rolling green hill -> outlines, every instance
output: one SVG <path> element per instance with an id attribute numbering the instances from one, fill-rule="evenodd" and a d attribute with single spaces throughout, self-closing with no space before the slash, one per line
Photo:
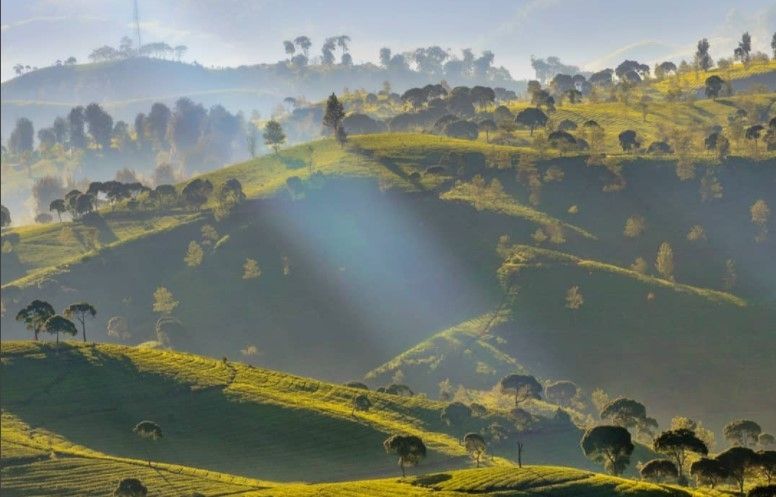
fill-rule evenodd
<path id="1" fill-rule="evenodd" d="M 720 164 L 698 165 L 693 179 L 679 180 L 672 160 L 626 157 L 619 173 L 626 188 L 609 192 L 613 174 L 608 168 L 587 166 L 581 157 L 556 157 L 537 162 L 537 174 L 542 178 L 540 203 L 532 206 L 529 186 L 518 180 L 514 164 L 526 149 L 419 134 L 353 136 L 346 148 L 326 139 L 206 174 L 216 186 L 232 176 L 240 180 L 249 198 L 232 217 L 216 222 L 209 213 L 183 210 L 130 212 L 120 206 L 102 211 L 100 226 L 68 223 L 4 231 L 3 278 L 4 336 L 17 339 L 29 335 L 13 317 L 20 306 L 37 297 L 51 301 L 58 309 L 76 300 L 90 300 L 100 311 L 89 327 L 92 339 L 114 341 L 105 331 L 109 318 L 124 317 L 133 344 L 156 339 L 153 294 L 158 287 L 168 288 L 180 304 L 173 314 L 181 324 L 168 334 L 172 347 L 215 356 L 241 357 L 256 364 L 340 382 L 359 378 L 441 331 L 494 311 L 504 295 L 496 273 L 503 262 L 495 247 L 503 234 L 516 244 L 530 244 L 566 254 L 561 264 L 543 262 L 523 270 L 510 320 L 495 327 L 492 342 L 476 342 L 475 360 L 446 362 L 446 370 L 473 373 L 463 384 L 485 386 L 509 367 L 505 355 L 542 378 L 573 379 L 589 391 L 596 387 L 645 400 L 664 421 L 676 414 L 692 414 L 717 427 L 742 409 L 759 415 L 765 424 L 773 418 L 762 406 L 762 396 L 739 388 L 732 403 L 686 377 L 671 376 L 673 369 L 700 359 L 713 379 L 729 385 L 742 378 L 728 372 L 746 358 L 746 368 L 735 368 L 767 392 L 763 372 L 774 366 L 767 357 L 745 351 L 752 341 L 772 342 L 767 326 L 774 314 L 776 269 L 768 263 L 776 238 L 757 244 L 749 210 L 757 198 L 776 206 L 772 164 L 735 158 Z M 676 284 L 656 279 L 650 267 L 663 240 L 674 246 Z M 573 285 L 580 286 L 586 304 L 574 314 L 565 308 L 565 292 Z M 203 263 L 190 268 L 182 260 L 192 240 L 205 247 Z M 610 373 L 630 368 L 633 357 L 656 375 L 652 379 Z M 699 192 L 710 174 L 722 186 L 722 198 L 704 199 Z M 627 218 L 642 215 L 647 228 L 637 237 L 623 236 Z M 734 260 L 737 276 L 732 292 L 722 293 L 726 260 Z M 441 374 L 432 380 L 407 378 L 421 390 L 435 395 L 435 383 L 449 377 Z M 258 279 L 243 279 L 245 260 L 256 260 L 262 272 Z M 578 334 L 585 334 L 584 356 L 565 344 Z M 645 260 L 647 276 L 626 270 L 638 256 Z M 432 353 L 422 353 L 420 364 L 450 347 L 446 336 Z M 559 229 L 560 240 L 537 240 L 536 232 Z M 214 226 L 219 241 L 204 239 L 201 230 L 206 225 Z M 700 388 L 703 403 L 688 403 L 686 392 Z M 285 180 L 300 177 L 303 190 L 291 193 Z M 692 226 L 703 226 L 704 239 L 688 240 Z M 702 336 L 708 345 L 701 359 L 693 344 Z M 747 338 L 728 343 L 737 331 Z M 442 167 L 442 174 L 427 173 L 430 167 Z"/>
<path id="2" fill-rule="evenodd" d="M 578 495 L 703 496 L 715 494 L 614 478 L 575 469 L 535 465 L 517 469 L 501 458 L 488 459 L 489 468 L 449 471 L 443 468 L 469 466 L 461 447 L 437 415 L 441 404 L 416 397 L 411 398 L 368 392 L 374 404 L 370 411 L 352 414 L 349 402 L 356 390 L 228 362 L 145 348 L 64 343 L 59 347 L 17 342 L 2 342 L 2 473 L 4 495 L 99 496 L 111 491 L 122 477 L 137 477 L 157 495 L 164 496 L 196 491 L 204 495 L 287 496 L 326 495 L 502 495 L 505 491 L 554 496 Z M 278 482 L 396 474 L 393 458 L 383 452 L 380 443 L 385 434 L 398 431 L 420 435 L 431 450 L 428 459 L 406 479 L 368 480 L 314 485 Z M 153 419 L 162 426 L 164 437 L 158 441 L 141 440 L 130 431 L 137 419 Z M 553 439 L 535 435 L 527 447 L 532 461 Z M 489 414 L 468 428 L 497 419 L 497 414 Z"/>

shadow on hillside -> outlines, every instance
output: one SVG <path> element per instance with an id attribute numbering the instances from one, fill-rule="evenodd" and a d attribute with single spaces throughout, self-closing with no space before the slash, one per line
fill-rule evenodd
<path id="1" fill-rule="evenodd" d="M 411 184 L 419 191 L 426 192 L 427 190 L 418 177 L 408 174 L 395 162 L 387 158 L 378 156 L 372 150 L 366 149 L 356 146 L 350 146 L 349 150 L 363 156 L 376 162 L 384 167 L 389 171 L 399 177 L 403 180 Z"/>

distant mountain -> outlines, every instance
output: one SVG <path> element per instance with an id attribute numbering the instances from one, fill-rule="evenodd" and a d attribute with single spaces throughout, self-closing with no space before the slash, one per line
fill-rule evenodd
<path id="1" fill-rule="evenodd" d="M 80 65 L 46 67 L 2 83 L 2 138 L 6 139 L 16 119 L 26 116 L 32 120 L 36 128 L 49 125 L 54 118 L 67 112 L 71 106 L 100 102 L 115 118 L 131 122 L 137 112 L 146 112 L 153 102 L 160 101 L 170 104 L 180 97 L 186 96 L 207 106 L 219 103 L 233 112 L 240 110 L 249 113 L 255 109 L 266 114 L 288 97 L 319 100 L 333 92 L 342 92 L 344 88 L 378 91 L 387 80 L 393 91 L 401 92 L 412 86 L 423 85 L 446 79 L 452 85 L 486 84 L 519 91 L 526 83 L 513 80 L 499 70 L 488 76 L 459 78 L 423 73 L 407 69 L 389 70 L 370 63 L 357 65 L 312 65 L 297 67 L 285 62 L 231 68 L 209 69 L 200 65 L 143 57 L 136 57 L 114 61 Z"/>

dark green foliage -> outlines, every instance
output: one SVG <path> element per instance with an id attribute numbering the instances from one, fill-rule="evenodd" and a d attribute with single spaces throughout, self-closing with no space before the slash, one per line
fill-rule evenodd
<path id="1" fill-rule="evenodd" d="M 483 437 L 477 433 L 467 433 L 463 438 L 463 442 L 467 451 L 476 462 L 477 466 L 479 469 L 481 457 L 486 453 L 486 443 Z"/>
<path id="2" fill-rule="evenodd" d="M 421 462 L 426 456 L 427 450 L 421 438 L 410 435 L 393 435 L 383 442 L 384 449 L 389 453 L 395 454 L 399 457 L 398 462 L 402 472 L 402 477 L 406 476 L 405 469 L 406 466 L 415 466 Z"/>
<path id="3" fill-rule="evenodd" d="M 755 487 L 749 490 L 746 497 L 776 497 L 776 485 L 768 484 L 769 485 Z"/>
<path id="4" fill-rule="evenodd" d="M 770 485 L 776 473 L 776 451 L 770 450 L 761 450 L 756 453 L 756 457 L 754 465 Z"/>
<path id="5" fill-rule="evenodd" d="M 9 138 L 8 144 L 10 152 L 19 154 L 32 151 L 34 143 L 34 130 L 32 122 L 26 118 L 21 118 L 16 121 L 16 125 Z"/>
<path id="6" fill-rule="evenodd" d="M 604 426 L 595 427 L 586 431 L 581 442 L 582 450 L 587 457 L 602 464 L 609 473 L 616 475 L 621 474 L 630 462 L 630 456 L 634 449 L 630 434 L 625 428 L 618 426 Z"/>
<path id="7" fill-rule="evenodd" d="M 323 120 L 323 125 L 330 128 L 335 134 L 337 129 L 341 127 L 342 120 L 345 116 L 344 107 L 333 92 L 328 98 L 326 106 L 326 111 Z"/>
<path id="8" fill-rule="evenodd" d="M 446 125 L 444 129 L 445 135 L 452 137 L 473 140 L 478 137 L 479 129 L 476 123 L 463 120 L 457 120 Z"/>
<path id="9" fill-rule="evenodd" d="M 51 334 L 56 335 L 56 342 L 59 343 L 59 334 L 64 333 L 73 336 L 77 335 L 77 329 L 74 323 L 68 319 L 60 315 L 53 315 L 47 319 L 44 326 L 46 332 Z"/>
<path id="10" fill-rule="evenodd" d="M 144 420 L 136 424 L 132 431 L 142 438 L 154 440 L 157 440 L 163 437 L 162 430 L 160 426 L 156 423 L 152 421 Z"/>
<path id="11" fill-rule="evenodd" d="M 730 476 L 727 467 L 721 462 L 715 459 L 707 458 L 704 457 L 690 464 L 690 474 L 696 481 L 700 485 L 705 485 L 713 488 L 719 483 L 723 482 Z"/>
<path id="12" fill-rule="evenodd" d="M 355 411 L 368 411 L 372 407 L 372 403 L 369 399 L 365 394 L 355 395 L 352 402 L 353 411 L 352 409 L 352 414 L 355 414 Z"/>
<path id="13" fill-rule="evenodd" d="M 635 428 L 642 433 L 651 434 L 653 430 L 657 428 L 657 421 L 653 418 L 647 417 L 646 408 L 642 403 L 631 399 L 623 398 L 618 398 L 604 406 L 600 414 L 601 420 L 607 420 L 616 425 L 631 429 Z"/>
<path id="14" fill-rule="evenodd" d="M 272 147 L 276 153 L 277 153 L 281 144 L 285 143 L 286 137 L 281 125 L 277 120 L 271 120 L 266 123 L 263 134 L 265 144 Z"/>
<path id="15" fill-rule="evenodd" d="M 536 127 L 542 127 L 546 125 L 548 120 L 547 115 L 538 108 L 526 108 L 518 113 L 515 118 L 515 124 L 526 126 L 530 129 L 530 136 Z"/>
<path id="16" fill-rule="evenodd" d="M 452 402 L 443 408 L 440 416 L 441 420 L 449 426 L 459 426 L 467 421 L 471 418 L 472 412 L 470 407 L 460 402 Z"/>
<path id="17" fill-rule="evenodd" d="M 506 394 L 510 393 L 514 394 L 515 402 L 515 406 L 518 406 L 520 402 L 530 399 L 539 399 L 543 389 L 540 383 L 533 376 L 527 375 L 513 374 L 502 378 L 500 382 L 501 392 Z"/>
<path id="18" fill-rule="evenodd" d="M 365 384 L 360 382 L 354 381 L 352 381 L 347 383 L 344 385 L 353 388 L 365 390 L 369 390 L 369 387 Z"/>
<path id="19" fill-rule="evenodd" d="M 209 196 L 213 190 L 213 186 L 210 180 L 197 178 L 190 182 L 183 188 L 182 193 L 183 200 L 190 206 L 196 209 L 201 208 L 207 201 Z"/>
<path id="20" fill-rule="evenodd" d="M 54 308 L 47 302 L 39 300 L 34 300 L 27 306 L 18 312 L 15 319 L 24 322 L 27 329 L 33 332 L 35 341 L 37 340 L 40 332 L 45 331 L 45 324 L 48 319 L 55 314 Z"/>
<path id="21" fill-rule="evenodd" d="M 722 91 L 725 87 L 725 81 L 717 75 L 713 75 L 705 80 L 705 95 L 709 98 L 715 99 L 719 97 Z"/>
<path id="22" fill-rule="evenodd" d="M 95 308 L 90 304 L 86 302 L 70 304 L 64 311 L 64 315 L 69 318 L 75 318 L 81 323 L 83 336 L 83 341 L 86 342 L 85 322 L 87 317 L 94 318 L 97 312 Z"/>
<path id="23" fill-rule="evenodd" d="M 631 130 L 626 130 L 622 132 L 618 136 L 621 148 L 625 151 L 635 151 L 640 147 L 641 143 L 637 140 L 637 136 L 635 131 Z"/>
<path id="24" fill-rule="evenodd" d="M 148 490 L 138 479 L 132 478 L 127 478 L 120 481 L 113 493 L 113 497 L 146 497 Z"/>
<path id="25" fill-rule="evenodd" d="M 6 227 L 10 225 L 12 221 L 9 209 L 3 205 L 0 205 L 0 227 Z"/>
<path id="26" fill-rule="evenodd" d="M 579 387 L 574 382 L 562 380 L 548 384 L 545 389 L 545 395 L 547 400 L 562 406 L 570 406 L 579 393 Z"/>
<path id="27" fill-rule="evenodd" d="M 89 133 L 92 137 L 94 141 L 100 148 L 105 149 L 110 148 L 113 125 L 113 119 L 98 103 L 91 103 L 84 109 L 84 116 L 88 127 Z"/>
<path id="28" fill-rule="evenodd" d="M 758 440 L 758 436 L 761 434 L 762 430 L 759 424 L 751 420 L 742 419 L 740 420 L 735 420 L 727 424 L 724 428 L 723 433 L 726 439 L 732 444 L 738 446 L 748 447 L 756 444 Z"/>
<path id="29" fill-rule="evenodd" d="M 676 430 L 670 430 L 662 433 L 654 440 L 653 447 L 655 451 L 666 455 L 672 459 L 676 465 L 680 479 L 683 479 L 683 474 L 687 453 L 690 452 L 706 456 L 708 453 L 708 449 L 705 443 L 697 437 L 693 431 L 685 428 L 681 428 Z"/>
<path id="30" fill-rule="evenodd" d="M 385 393 L 402 396 L 413 396 L 414 392 L 406 385 L 400 384 L 392 384 L 384 388 Z"/>
<path id="31" fill-rule="evenodd" d="M 640 474 L 643 479 L 659 483 L 674 481 L 678 478 L 679 474 L 676 466 L 672 461 L 665 459 L 655 459 L 645 463 L 640 470 Z"/>
<path id="32" fill-rule="evenodd" d="M 748 448 L 744 447 L 733 447 L 723 452 L 716 456 L 716 460 L 720 462 L 726 469 L 730 478 L 738 484 L 740 493 L 744 493 L 745 482 L 748 471 L 756 464 L 757 456 L 755 452 Z"/>

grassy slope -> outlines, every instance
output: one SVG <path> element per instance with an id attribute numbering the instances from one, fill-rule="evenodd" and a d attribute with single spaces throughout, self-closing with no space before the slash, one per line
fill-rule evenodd
<path id="1" fill-rule="evenodd" d="M 323 140 L 290 148 L 279 155 L 269 155 L 202 175 L 218 185 L 230 178 L 239 179 L 247 196 L 254 199 L 270 197 L 285 187 L 287 179 L 293 176 L 309 181 L 316 174 L 338 177 L 377 178 L 383 186 L 410 191 L 436 190 L 444 180 L 436 176 L 422 176 L 420 180 L 410 180 L 409 175 L 414 172 L 423 172 L 431 165 L 447 164 L 450 154 L 482 154 L 488 158 L 507 152 L 520 152 L 519 148 L 490 146 L 483 143 L 421 134 L 384 134 L 353 137 L 348 148 L 339 147 L 333 140 Z M 18 256 L 10 254 L 5 264 L 17 263 L 3 274 L 3 285 L 27 286 L 62 267 L 79 261 L 84 255 L 91 256 L 140 237 L 168 231 L 196 219 L 196 215 L 178 212 L 164 213 L 161 217 L 147 216 L 139 222 L 128 222 L 124 214 L 107 211 L 103 212 L 108 225 L 101 230 L 100 246 L 95 250 L 83 244 L 78 234 L 86 230 L 81 223 L 66 223 L 74 225 L 75 237 L 62 240 L 60 224 L 16 227 L 8 230 L 4 234 L 19 234 L 20 240 L 14 251 Z M 495 211 L 541 225 L 560 222 L 555 218 L 513 201 Z M 474 199 L 465 195 L 450 195 L 449 200 L 474 203 Z M 577 227 L 568 225 L 571 230 L 588 237 L 592 235 Z"/>
<path id="2" fill-rule="evenodd" d="M 107 455 L 68 442 L 55 434 L 31 428 L 5 412 L 2 417 L 2 456 L 0 460 L 3 494 L 13 497 L 35 495 L 55 495 L 59 497 L 101 497 L 110 493 L 121 478 L 136 478 L 149 488 L 152 496 L 173 497 L 189 492 L 199 492 L 206 496 L 229 495 L 248 497 L 270 496 L 283 497 L 331 496 L 419 497 L 423 496 L 454 497 L 476 494 L 485 496 L 502 495 L 506 491 L 516 495 L 532 495 L 538 492 L 549 497 L 557 497 L 585 495 L 590 497 L 619 496 L 659 497 L 663 496 L 704 497 L 721 494 L 709 491 L 695 491 L 610 477 L 569 468 L 541 466 L 526 466 L 521 469 L 486 468 L 454 471 L 401 479 L 367 480 L 328 484 L 279 484 L 177 465 L 171 465 L 155 462 L 151 468 L 144 461 Z"/>
<path id="3" fill-rule="evenodd" d="M 458 497 L 471 494 L 485 495 L 534 495 L 538 493 L 550 497 L 580 496 L 597 497 L 629 496 L 650 497 L 703 497 L 724 494 L 708 490 L 692 490 L 611 477 L 564 467 L 540 466 L 526 466 L 521 469 L 486 468 L 454 471 L 400 479 L 368 480 L 316 485 L 280 484 L 182 466 L 154 463 L 150 469 L 145 461 L 114 457 L 71 444 L 54 434 L 31 428 L 9 414 L 2 414 L 2 477 L 4 494 L 14 497 L 32 495 L 56 495 L 60 497 L 101 497 L 111 492 L 121 478 L 138 478 L 158 497 L 170 497 L 196 491 L 205 495 L 268 496 L 284 497 L 373 495 L 377 497 L 418 496 Z"/>
<path id="4" fill-rule="evenodd" d="M 417 397 L 409 398 L 369 392 L 374 408 L 353 416 L 350 402 L 357 390 L 303 378 L 187 354 L 111 345 L 65 345 L 58 351 L 51 345 L 4 341 L 2 355 L 3 408 L 31 426 L 57 433 L 71 442 L 117 456 L 144 459 L 148 453 L 153 460 L 276 480 L 327 480 L 392 473 L 391 461 L 382 450 L 381 442 L 389 433 L 402 432 L 420 435 L 431 451 L 426 465 L 439 468 L 467 466 L 465 452 L 438 417 L 442 404 Z M 160 441 L 150 444 L 137 439 L 130 430 L 142 418 L 158 421 L 167 435 Z"/>

